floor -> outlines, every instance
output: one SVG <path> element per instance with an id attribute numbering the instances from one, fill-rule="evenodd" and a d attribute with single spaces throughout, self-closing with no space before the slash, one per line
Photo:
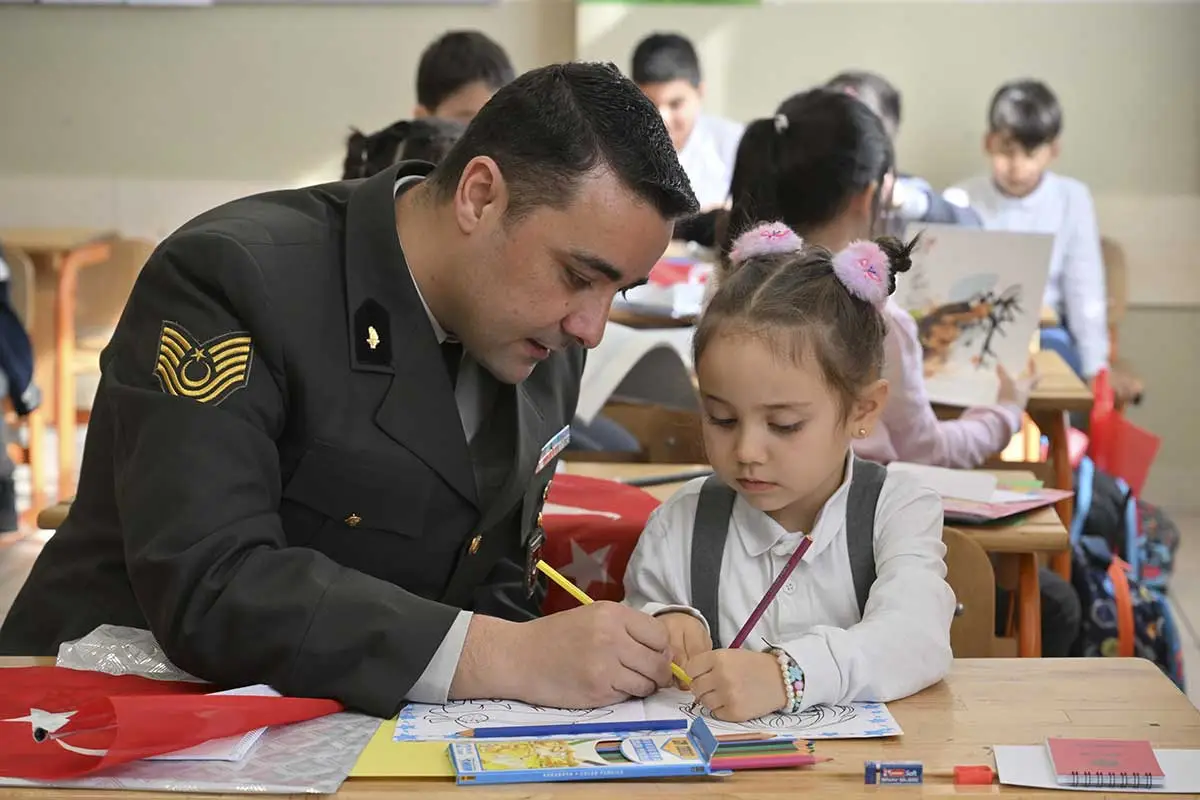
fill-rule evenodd
<path id="1" fill-rule="evenodd" d="M 1181 530 L 1181 545 L 1176 557 L 1175 573 L 1171 590 L 1171 599 L 1181 636 L 1190 699 L 1200 709 L 1200 580 L 1191 580 L 1200 576 L 1200 509 L 1178 510 L 1170 512 Z M 53 533 L 40 531 L 0 537 L 0 621 L 2 621 L 42 546 Z M 19 507 L 24 508 L 28 502 L 28 476 L 21 467 L 16 475 Z M 81 432 L 77 453 L 82 453 L 83 437 Z M 54 452 L 53 442 L 48 442 L 47 450 Z"/>

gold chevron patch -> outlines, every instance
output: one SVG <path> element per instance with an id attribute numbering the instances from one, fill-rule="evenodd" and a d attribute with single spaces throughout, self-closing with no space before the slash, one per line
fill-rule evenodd
<path id="1" fill-rule="evenodd" d="M 161 330 L 157 360 L 154 372 L 164 393 L 192 399 L 202 403 L 219 404 L 235 391 L 247 386 L 253 354 L 252 339 L 246 331 L 227 332 L 201 344 L 179 323 L 164 321 Z"/>

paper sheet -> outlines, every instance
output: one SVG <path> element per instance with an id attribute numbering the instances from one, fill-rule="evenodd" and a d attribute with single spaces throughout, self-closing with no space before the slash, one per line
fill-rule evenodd
<path id="1" fill-rule="evenodd" d="M 589 424 L 611 397 L 621 397 L 686 410 L 698 410 L 699 406 L 691 376 L 691 344 L 694 328 L 652 329 L 636 329 L 610 322 L 599 346 L 589 352 L 581 382 L 576 417 Z"/>
<path id="2" fill-rule="evenodd" d="M 996 367 L 1000 363 L 1013 375 L 1019 375 L 1027 366 L 1032 340 L 1038 330 L 1054 240 L 1052 235 L 975 229 L 911 222 L 906 231 L 907 237 L 923 232 L 910 272 L 898 281 L 894 301 L 916 319 L 922 347 L 927 394 L 932 402 L 964 407 L 995 403 L 999 386 Z"/>
<path id="3" fill-rule="evenodd" d="M 652 717 L 647 717 L 640 699 L 600 708 L 580 710 L 537 707 L 516 701 L 496 700 L 474 700 L 470 701 L 451 701 L 441 705 L 412 703 L 402 709 L 396 721 L 394 741 L 442 741 L 454 739 L 464 731 L 479 727 L 486 727 L 588 723 L 636 724 Z M 675 715 L 667 718 L 679 718 Z"/>
<path id="4" fill-rule="evenodd" d="M 693 698 L 691 693 L 670 689 L 661 691 L 644 701 L 646 717 L 652 719 L 694 718 L 698 714 L 703 717 L 714 734 L 756 732 L 799 735 L 811 739 L 839 739 L 876 738 L 902 735 L 902 730 L 885 705 L 881 703 L 852 703 L 830 706 L 816 706 L 796 714 L 777 713 L 742 723 L 733 723 L 714 719 L 706 709 L 698 707 L 696 712 L 690 711 Z"/>
<path id="5" fill-rule="evenodd" d="M 378 729 L 360 755 L 350 773 L 350 778 L 430 778 L 437 777 L 454 778 L 454 772 L 447 753 L 447 743 L 443 741 L 419 742 L 410 741 L 398 742 L 392 740 L 397 719 L 393 718 L 379 724 Z"/>
<path id="6" fill-rule="evenodd" d="M 998 745 L 993 747 L 1000 784 L 1015 786 L 1073 791 L 1112 792 L 1113 789 L 1063 786 L 1057 783 L 1045 745 L 1015 746 Z M 1158 749 L 1153 750 L 1166 777 L 1162 788 L 1148 789 L 1122 789 L 1121 792 L 1191 794 L 1200 793 L 1200 750 Z"/>
<path id="7" fill-rule="evenodd" d="M 996 476 L 986 472 L 946 468 L 906 462 L 893 462 L 887 467 L 890 471 L 907 473 L 919 481 L 922 486 L 937 492 L 940 496 L 978 502 L 998 502 L 993 498 L 997 492 L 998 480 Z"/>
<path id="8" fill-rule="evenodd" d="M 224 761 L 235 762 L 240 761 L 245 757 L 266 731 L 265 726 L 241 735 L 211 740 L 183 750 L 151 757 L 143 760 L 154 761 Z M 281 695 L 269 686 L 262 684 L 213 693 L 219 695 L 260 696 L 277 697 Z"/>

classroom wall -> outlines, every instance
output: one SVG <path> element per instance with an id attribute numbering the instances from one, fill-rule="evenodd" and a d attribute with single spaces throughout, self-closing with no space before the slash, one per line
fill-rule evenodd
<path id="1" fill-rule="evenodd" d="M 1200 47 L 1200 4 L 1187 2 L 968 2 L 964 0 L 803 2 L 786 0 L 757 7 L 694 7 L 683 16 L 670 6 L 581 5 L 576 27 L 578 58 L 614 60 L 626 68 L 635 42 L 652 30 L 677 30 L 691 37 L 701 51 L 709 109 L 743 121 L 772 113 L 781 99 L 848 68 L 873 69 L 889 77 L 903 91 L 903 121 L 897 148 L 900 167 L 943 187 L 985 168 L 980 151 L 987 104 L 994 89 L 1010 78 L 1035 75 L 1051 84 L 1064 106 L 1063 156 L 1057 168 L 1090 184 L 1102 233 L 1122 243 L 1129 262 L 1131 307 L 1121 333 L 1121 354 L 1134 364 L 1150 388 L 1142 407 L 1129 410 L 1132 419 L 1165 437 L 1146 495 L 1169 505 L 1200 507 L 1200 421 L 1191 410 L 1200 394 Z"/>
<path id="2" fill-rule="evenodd" d="M 1059 92 L 1067 114 L 1061 170 L 1085 180 L 1093 188 L 1102 231 L 1122 242 L 1129 256 L 1133 305 L 1122 335 L 1122 349 L 1147 379 L 1151 393 L 1132 417 L 1168 438 L 1151 479 L 1150 494 L 1169 503 L 1200 505 L 1193 488 L 1200 476 L 1200 421 L 1189 411 L 1200 389 L 1200 52 L 1200 4 L 1181 2 L 967 2 L 963 0 L 816 1 L 784 0 L 758 8 L 600 5 L 553 0 L 519 0 L 492 6 L 225 6 L 186 8 L 0 6 L 0 225 L 112 225 L 130 233 L 161 236 L 198 211 L 239 194 L 337 177 L 348 126 L 380 127 L 412 108 L 415 61 L 425 43 L 449 27 L 482 27 L 507 46 L 519 69 L 568 58 L 610 59 L 626 68 L 633 43 L 652 28 L 681 30 L 696 39 L 705 61 L 711 110 L 744 120 L 771 111 L 782 97 L 852 65 L 880 70 L 901 86 L 905 96 L 905 119 L 898 147 L 902 166 L 942 185 L 980 169 L 979 144 L 987 96 L 1003 79 L 1028 74 L 1043 77 Z"/>

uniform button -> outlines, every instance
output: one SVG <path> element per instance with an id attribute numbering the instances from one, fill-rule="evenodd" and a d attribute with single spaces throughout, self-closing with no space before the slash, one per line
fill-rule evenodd
<path id="1" fill-rule="evenodd" d="M 350 527 L 355 527 L 359 525 L 362 520 L 360 516 L 354 513 L 352 513 L 344 519 L 345 524 Z"/>
<path id="2" fill-rule="evenodd" d="M 477 534 L 471 541 L 469 547 L 469 555 L 475 555 L 479 549 L 481 545 L 482 541 L 482 536 Z"/>
<path id="3" fill-rule="evenodd" d="M 790 595 L 795 593 L 796 587 L 793 581 L 789 581 L 784 584 L 783 590 L 786 594 Z"/>

